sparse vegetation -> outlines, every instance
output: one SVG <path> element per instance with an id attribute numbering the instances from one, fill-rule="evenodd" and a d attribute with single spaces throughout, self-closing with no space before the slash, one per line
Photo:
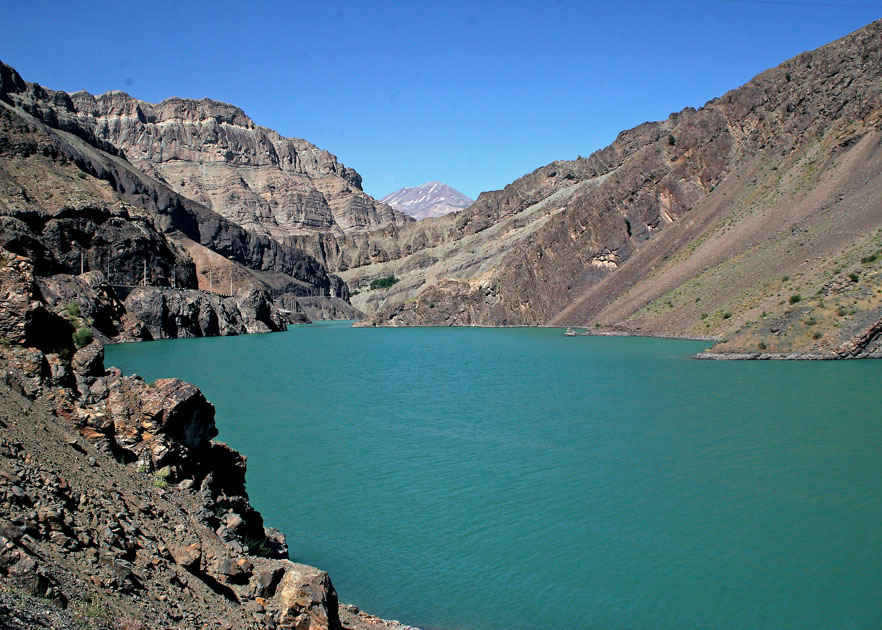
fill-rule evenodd
<path id="1" fill-rule="evenodd" d="M 170 468 L 164 467 L 154 472 L 154 481 L 153 485 L 158 488 L 166 488 L 168 484 L 167 478 L 168 478 L 171 472 Z"/>
<path id="2" fill-rule="evenodd" d="M 390 275 L 384 277 L 375 279 L 371 281 L 370 286 L 370 290 L 382 289 L 386 289 L 390 287 L 400 281 L 394 275 Z"/>
<path id="3" fill-rule="evenodd" d="M 73 333 L 72 337 L 74 345 L 78 348 L 82 348 L 91 343 L 93 336 L 93 330 L 89 327 L 81 327 Z"/>
<path id="4" fill-rule="evenodd" d="M 882 255 L 882 249 L 868 256 L 862 257 L 860 260 L 861 264 L 868 265 L 874 262 L 879 259 Z"/>
<path id="5" fill-rule="evenodd" d="M 242 543 L 252 555 L 267 558 L 272 556 L 272 550 L 268 542 L 265 538 L 261 539 L 249 536 L 244 536 L 242 539 Z"/>

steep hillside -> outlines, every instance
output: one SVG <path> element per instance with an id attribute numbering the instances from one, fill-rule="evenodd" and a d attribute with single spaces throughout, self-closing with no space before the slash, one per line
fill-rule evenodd
<path id="1" fill-rule="evenodd" d="M 81 90 L 69 96 L 79 124 L 123 152 L 131 163 L 182 195 L 207 207 L 252 232 L 281 240 L 292 234 L 315 231 L 328 231 L 338 234 L 373 229 L 391 223 L 408 222 L 409 218 L 365 194 L 361 188 L 361 176 L 354 170 L 339 163 L 335 156 L 301 139 L 283 137 L 274 131 L 257 125 L 238 107 L 208 99 L 197 100 L 173 98 L 154 104 L 142 102 L 118 90 L 95 96 Z"/>
<path id="2" fill-rule="evenodd" d="M 570 325 L 658 334 L 732 337 L 725 349 L 838 356 L 879 320 L 878 246 L 882 225 L 879 190 L 882 180 L 882 23 L 878 22 L 813 52 L 803 53 L 698 109 L 686 109 L 661 122 L 647 123 L 621 134 L 613 144 L 585 159 L 550 164 L 495 192 L 482 194 L 472 207 L 455 215 L 312 245 L 302 244 L 363 293 L 355 298 L 356 307 L 377 312 L 371 323 L 383 325 Z M 369 280 L 388 275 L 401 280 L 389 289 L 364 291 Z"/>
<path id="3" fill-rule="evenodd" d="M 174 192 L 166 184 L 133 167 L 116 147 L 96 137 L 82 121 L 68 95 L 25 82 L 12 68 L 0 64 L 0 221 L 0 243 L 19 254 L 26 254 L 38 264 L 38 275 L 102 271 L 108 281 L 118 284 L 136 284 L 147 278 L 148 284 L 234 293 L 256 285 L 289 302 L 299 297 L 347 299 L 347 288 L 339 277 L 328 275 L 323 266 L 307 254 L 271 238 L 248 231 L 201 205 Z M 303 310 L 295 306 L 292 321 L 303 318 Z"/>
<path id="4" fill-rule="evenodd" d="M 455 189 L 441 182 L 433 181 L 414 187 L 403 188 L 384 197 L 380 201 L 389 205 L 393 208 L 401 211 L 417 220 L 441 216 L 464 209 L 471 205 L 474 201 Z"/>

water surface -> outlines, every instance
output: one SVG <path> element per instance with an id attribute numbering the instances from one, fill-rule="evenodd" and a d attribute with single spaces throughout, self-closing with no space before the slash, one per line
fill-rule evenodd
<path id="1" fill-rule="evenodd" d="M 566 337 L 555 329 L 356 329 L 329 322 L 269 335 L 166 341 L 109 347 L 107 363 L 152 379 L 171 375 L 197 383 L 216 406 L 220 438 L 248 456 L 248 491 L 267 522 L 287 533 L 293 559 L 328 569 L 341 599 L 383 616 L 434 629 L 623 628 L 882 628 L 882 362 L 707 362 L 688 359 L 705 343 L 636 338 Z"/>

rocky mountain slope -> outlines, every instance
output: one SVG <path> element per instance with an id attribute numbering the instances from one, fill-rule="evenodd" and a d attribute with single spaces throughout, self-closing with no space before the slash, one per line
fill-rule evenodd
<path id="1" fill-rule="evenodd" d="M 301 139 L 283 137 L 270 129 L 258 126 L 237 107 L 208 99 L 197 100 L 173 98 L 154 104 L 144 102 L 118 91 L 95 96 L 81 90 L 69 96 L 73 111 L 79 124 L 124 153 L 131 163 L 180 194 L 207 207 L 251 232 L 282 240 L 292 234 L 315 231 L 328 231 L 338 234 L 372 229 L 386 224 L 410 221 L 407 217 L 364 193 L 361 188 L 361 176 L 354 170 L 339 163 L 335 156 Z"/>
<path id="2" fill-rule="evenodd" d="M 414 187 L 405 187 L 382 198 L 379 202 L 387 204 L 393 208 L 401 211 L 419 221 L 423 219 L 442 216 L 466 208 L 475 202 L 455 189 L 441 182 L 433 181 Z"/>
<path id="3" fill-rule="evenodd" d="M 621 133 L 614 143 L 586 158 L 551 163 L 498 191 L 483 193 L 472 207 L 458 214 L 341 238 L 303 237 L 298 243 L 361 292 L 353 304 L 373 315 L 373 325 L 570 325 L 602 330 L 728 338 L 719 349 L 768 356 L 868 356 L 880 352 L 873 330 L 882 315 L 880 271 L 882 158 L 882 23 L 877 22 L 815 51 L 803 53 L 698 109 L 689 109 Z M 393 275 L 400 281 L 388 288 L 368 291 L 370 280 Z"/>
<path id="4" fill-rule="evenodd" d="M 289 561 L 284 536 L 265 526 L 259 513 L 250 505 L 245 487 L 245 457 L 215 439 L 214 408 L 196 387 L 175 379 L 161 379 L 151 384 L 103 365 L 103 348 L 95 342 L 77 347 L 71 331 L 83 321 L 83 315 L 69 310 L 58 314 L 27 259 L 0 248 L 0 462 L 0 626 L 7 628 L 300 628 L 304 630 L 404 628 L 392 622 L 380 622 L 350 606 L 340 606 L 326 572 Z"/>
<path id="5" fill-rule="evenodd" d="M 105 279 L 114 284 L 136 284 L 146 280 L 149 285 L 209 289 L 231 293 L 257 285 L 275 297 L 288 296 L 289 302 L 301 297 L 348 299 L 348 290 L 340 277 L 328 275 L 323 266 L 307 254 L 271 238 L 248 231 L 201 205 L 174 192 L 164 183 L 149 176 L 129 163 L 117 148 L 95 136 L 83 122 L 69 95 L 26 82 L 11 68 L 0 63 L 0 245 L 30 257 L 38 266 L 38 274 L 79 273 L 81 269 L 104 272 Z M 304 320 L 307 309 L 296 307 L 290 321 Z"/>

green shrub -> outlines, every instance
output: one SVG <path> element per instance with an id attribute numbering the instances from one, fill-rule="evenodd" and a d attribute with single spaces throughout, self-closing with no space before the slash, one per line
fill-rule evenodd
<path id="1" fill-rule="evenodd" d="M 92 328 L 87 327 L 81 327 L 73 333 L 72 337 L 74 345 L 78 348 L 82 348 L 91 343 L 93 336 Z"/>
<path id="2" fill-rule="evenodd" d="M 882 251 L 878 251 L 868 256 L 864 257 L 860 259 L 861 264 L 866 264 L 864 265 L 870 264 L 882 257 Z"/>
<path id="3" fill-rule="evenodd" d="M 856 283 L 859 281 L 859 276 L 856 272 L 852 272 L 848 274 L 848 275 L 851 280 Z"/>
<path id="4" fill-rule="evenodd" d="M 732 316 L 731 312 L 730 312 L 727 311 L 722 314 L 722 318 L 725 319 L 730 319 Z"/>
<path id="5" fill-rule="evenodd" d="M 381 289 L 387 289 L 395 284 L 400 281 L 393 274 L 388 276 L 372 280 L 370 284 L 370 290 Z"/>
<path id="6" fill-rule="evenodd" d="M 760 341 L 757 345 L 757 348 L 760 350 L 765 350 L 767 347 L 764 341 Z"/>
<path id="7" fill-rule="evenodd" d="M 819 331 L 817 331 L 813 333 L 812 338 L 816 340 L 820 339 L 823 337 L 823 333 Z"/>
<path id="8" fill-rule="evenodd" d="M 166 466 L 154 472 L 154 480 L 153 485 L 158 488 L 163 488 L 167 487 L 168 483 L 167 479 L 171 472 L 170 468 Z"/>
<path id="9" fill-rule="evenodd" d="M 676 140 L 675 136 L 671 135 L 669 135 L 668 140 L 668 144 L 671 146 L 675 146 L 676 142 Z"/>
<path id="10" fill-rule="evenodd" d="M 794 294 L 789 297 L 789 303 L 791 304 L 795 304 L 801 301 L 802 298 L 800 294 Z"/>
<path id="11" fill-rule="evenodd" d="M 81 315 L 81 311 L 79 305 L 76 301 L 70 301 L 65 308 L 65 312 L 72 317 L 78 317 Z"/>

